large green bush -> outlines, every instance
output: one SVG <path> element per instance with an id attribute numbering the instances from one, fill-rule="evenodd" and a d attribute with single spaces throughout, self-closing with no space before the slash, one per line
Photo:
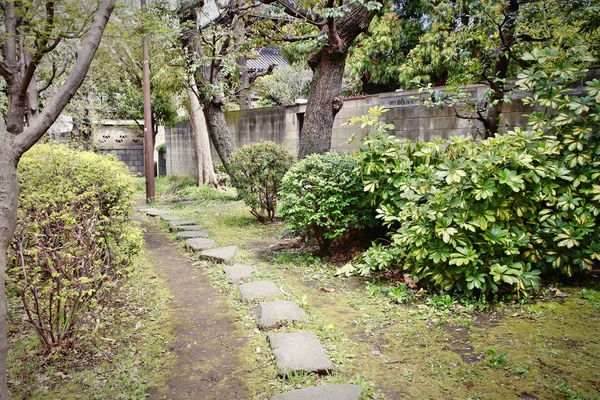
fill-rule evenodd
<path id="1" fill-rule="evenodd" d="M 279 210 L 281 215 L 291 227 L 306 230 L 318 243 L 322 254 L 326 253 L 332 240 L 339 238 L 350 228 L 361 229 L 373 222 L 373 214 L 359 176 L 355 171 L 357 164 L 356 160 L 353 156 L 328 153 L 323 155 L 311 155 L 300 161 L 290 169 L 283 179 L 281 190 L 281 199 Z"/>
<path id="2" fill-rule="evenodd" d="M 359 163 L 366 188 L 376 196 L 378 217 L 389 227 L 391 246 L 375 246 L 367 252 L 359 263 L 345 267 L 342 271 L 367 274 L 373 269 L 399 268 L 429 286 L 448 291 L 488 294 L 509 291 L 524 294 L 538 285 L 540 274 L 559 272 L 569 276 L 578 270 L 591 268 L 600 258 L 599 226 L 600 202 L 600 160 L 599 155 L 600 81 L 588 81 L 583 94 L 576 95 L 568 86 L 586 72 L 578 69 L 571 58 L 560 62 L 556 52 L 547 49 L 528 56 L 532 59 L 556 57 L 556 66 L 551 76 L 539 70 L 524 71 L 519 77 L 518 87 L 536 93 L 525 101 L 539 109 L 531 115 L 532 129 L 520 129 L 477 143 L 468 138 L 454 138 L 448 141 L 411 142 L 383 134 L 385 126 L 375 121 L 380 110 L 374 110 L 374 115 L 353 121 L 376 129 L 365 137 L 359 156 Z"/>
<path id="3" fill-rule="evenodd" d="M 270 222 L 274 220 L 278 199 L 278 192 L 282 178 L 293 163 L 293 157 L 289 152 L 277 144 L 265 142 L 247 145 L 239 149 L 232 157 L 230 162 L 231 178 L 232 183 L 247 206 L 251 208 L 251 212 L 260 222 Z"/>
<path id="4" fill-rule="evenodd" d="M 22 159 L 18 170 L 20 187 L 17 229 L 10 250 L 10 260 L 7 273 L 9 288 L 21 296 L 29 322 L 34 326 L 42 344 L 48 349 L 56 347 L 66 348 L 74 345 L 84 316 L 110 289 L 119 277 L 131 267 L 132 258 L 139 252 L 141 244 L 140 230 L 131 225 L 133 181 L 126 166 L 112 157 L 77 151 L 58 145 L 35 145 Z"/>

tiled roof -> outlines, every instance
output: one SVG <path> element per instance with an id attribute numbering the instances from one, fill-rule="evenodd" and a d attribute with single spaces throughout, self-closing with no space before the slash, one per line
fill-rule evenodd
<path id="1" fill-rule="evenodd" d="M 279 48 L 275 47 L 266 47 L 259 50 L 257 59 L 249 59 L 247 62 L 247 67 L 249 72 L 263 71 L 268 69 L 270 65 L 274 64 L 283 67 L 288 66 L 287 61 L 283 57 Z"/>

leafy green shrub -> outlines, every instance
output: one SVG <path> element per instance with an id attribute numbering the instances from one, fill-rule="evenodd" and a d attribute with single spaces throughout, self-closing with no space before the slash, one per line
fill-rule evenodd
<path id="1" fill-rule="evenodd" d="M 372 247 L 357 264 L 344 267 L 339 272 L 368 274 L 373 269 L 402 268 L 415 279 L 438 289 L 474 294 L 488 294 L 509 291 L 524 295 L 537 287 L 541 273 L 560 272 L 568 276 L 581 269 L 589 269 L 600 259 L 599 226 L 600 204 L 600 185 L 595 183 L 600 175 L 599 121 L 600 117 L 600 80 L 587 81 L 584 93 L 576 96 L 568 86 L 587 72 L 576 68 L 572 60 L 559 61 L 557 53 L 546 49 L 530 55 L 530 59 L 556 60 L 555 69 L 550 75 L 538 70 L 528 70 L 519 75 L 518 87 L 534 91 L 536 95 L 524 101 L 540 109 L 531 115 L 532 129 L 516 128 L 511 132 L 477 143 L 469 138 L 453 138 L 448 141 L 412 142 L 384 134 L 386 126 L 376 120 L 382 109 L 373 110 L 372 115 L 355 119 L 352 123 L 370 127 L 358 157 L 365 188 L 373 193 L 378 204 L 377 215 L 389 229 L 392 245 Z M 556 112 L 549 112 L 550 105 Z"/>
<path id="2" fill-rule="evenodd" d="M 373 223 L 372 212 L 360 178 L 355 171 L 357 164 L 356 159 L 351 156 L 328 153 L 321 155 L 311 155 L 294 165 L 283 178 L 281 189 L 281 200 L 279 208 L 280 214 L 292 228 L 299 228 L 307 230 L 318 243 L 321 253 L 326 253 L 332 240 L 339 238 L 350 228 L 361 229 Z"/>
<path id="3" fill-rule="evenodd" d="M 278 200 L 278 192 L 282 178 L 293 163 L 293 156 L 286 150 L 275 143 L 259 143 L 244 146 L 233 155 L 230 164 L 232 185 L 237 189 L 238 193 L 246 205 L 251 208 L 251 212 L 260 222 L 270 222 L 274 219 Z"/>
<path id="4" fill-rule="evenodd" d="M 138 254 L 141 244 L 141 231 L 131 225 L 133 180 L 126 166 L 112 157 L 77 151 L 59 145 L 37 145 L 22 158 L 19 167 L 20 188 L 17 229 L 9 251 L 8 284 L 12 291 L 20 294 L 28 320 L 34 326 L 42 344 L 48 350 L 56 347 L 67 348 L 74 345 L 86 312 L 93 308 L 116 282 L 119 276 L 127 272 L 131 265 L 132 258 Z"/>

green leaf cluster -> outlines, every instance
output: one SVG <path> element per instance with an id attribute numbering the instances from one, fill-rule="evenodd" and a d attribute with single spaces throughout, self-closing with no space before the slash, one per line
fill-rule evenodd
<path id="1" fill-rule="evenodd" d="M 386 135 L 385 125 L 365 122 L 369 118 L 375 122 L 382 110 L 373 110 L 373 114 L 353 123 L 380 127 L 365 136 L 358 158 L 365 191 L 373 193 L 378 218 L 388 227 L 392 245 L 374 247 L 364 254 L 361 262 L 352 269 L 364 275 L 375 269 L 399 268 L 429 286 L 446 291 L 462 292 L 470 295 L 509 292 L 524 295 L 538 286 L 541 274 L 558 272 L 570 276 L 578 270 L 591 269 L 600 258 L 599 226 L 600 204 L 600 157 L 598 130 L 600 123 L 599 83 L 596 78 L 587 82 L 582 90 L 572 90 L 572 83 L 582 79 L 587 71 L 577 66 L 582 62 L 588 62 L 584 47 L 575 47 L 568 58 L 551 49 L 539 50 L 525 57 L 546 64 L 551 57 L 557 67 L 550 74 L 540 69 L 525 70 L 519 75 L 518 88 L 534 94 L 523 101 L 535 110 L 530 117 L 531 128 L 522 128 L 479 142 L 467 137 L 455 137 L 447 141 L 413 142 Z M 351 272 L 352 266 L 346 266 L 344 273 Z"/>
<path id="2" fill-rule="evenodd" d="M 34 326 L 45 350 L 73 347 L 81 330 L 81 326 L 123 274 L 127 273 L 133 259 L 141 249 L 141 231 L 131 224 L 133 192 L 133 180 L 126 166 L 114 158 L 86 152 L 79 152 L 60 145 L 42 144 L 35 146 L 23 157 L 19 165 L 19 179 L 20 189 L 17 228 L 10 248 L 7 281 L 11 291 L 20 294 L 28 320 Z"/>
<path id="3" fill-rule="evenodd" d="M 356 159 L 351 156 L 332 153 L 310 155 L 293 166 L 283 178 L 281 189 L 281 200 L 279 206 L 279 213 L 291 227 L 306 230 L 316 241 L 319 245 L 321 253 L 326 253 L 332 240 L 339 238 L 350 229 L 361 229 L 373 223 L 372 209 L 369 204 L 368 197 L 363 191 L 363 186 L 360 178 L 355 170 L 357 166 Z"/>
<path id="4" fill-rule="evenodd" d="M 232 183 L 247 206 L 251 208 L 251 212 L 260 222 L 270 222 L 274 220 L 278 199 L 278 192 L 281 185 L 282 178 L 294 162 L 293 157 L 286 149 L 274 143 L 265 142 L 243 146 L 232 157 L 230 163 L 231 179 Z"/>

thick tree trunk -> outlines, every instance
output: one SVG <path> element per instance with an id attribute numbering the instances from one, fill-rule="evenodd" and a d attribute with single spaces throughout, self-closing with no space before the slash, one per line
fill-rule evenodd
<path id="1" fill-rule="evenodd" d="M 320 61 L 314 70 L 314 74 L 309 88 L 309 99 L 306 110 L 303 129 L 300 135 L 299 152 L 298 157 L 301 159 L 311 154 L 322 154 L 330 151 L 333 124 L 336 115 L 343 105 L 343 100 L 340 96 L 341 92 L 342 80 L 346 57 L 346 53 L 330 53 L 323 50 Z"/>
<path id="2" fill-rule="evenodd" d="M 205 101 L 203 111 L 205 116 L 208 132 L 214 146 L 220 158 L 227 173 L 231 175 L 229 167 L 232 154 L 238 149 L 230 133 L 220 104 L 213 101 Z"/>
<path id="3" fill-rule="evenodd" d="M 7 326 L 6 313 L 5 274 L 7 263 L 7 251 L 10 243 L 13 237 L 16 221 L 18 194 L 18 186 L 16 169 L 18 158 L 14 152 L 13 136 L 6 132 L 0 132 L 0 250 L 0 400 L 8 400 L 9 397 L 7 383 Z"/>
<path id="4" fill-rule="evenodd" d="M 192 131 L 195 141 L 195 150 L 197 158 L 198 178 L 198 185 L 217 186 L 217 178 L 214 170 L 211 153 L 210 144 L 205 118 L 201 106 L 197 97 L 192 89 L 188 89 L 188 97 L 190 104 L 189 114 Z M 191 87 L 195 87 L 194 83 Z"/>
<path id="5" fill-rule="evenodd" d="M 307 107 L 302 131 L 300 135 L 299 152 L 299 159 L 314 153 L 325 153 L 331 150 L 331 140 L 334 118 L 344 104 L 341 95 L 342 79 L 345 63 L 349 48 L 358 35 L 367 30 L 370 22 L 377 12 L 367 9 L 359 4 L 352 4 L 341 18 L 337 19 L 329 18 L 326 26 L 320 31 L 328 36 L 328 42 L 315 54 L 311 55 L 309 62 L 314 74 L 311 82 Z"/>

